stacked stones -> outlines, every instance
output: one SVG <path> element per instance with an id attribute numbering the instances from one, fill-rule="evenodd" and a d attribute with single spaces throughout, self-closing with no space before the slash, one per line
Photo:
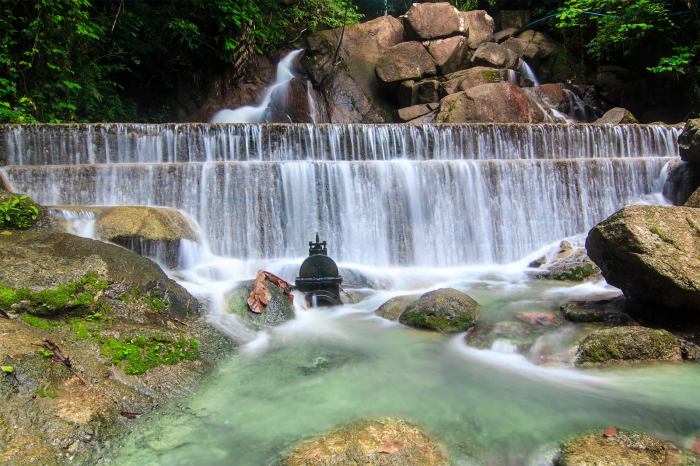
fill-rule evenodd
<path id="1" fill-rule="evenodd" d="M 392 91 L 399 107 L 398 116 L 401 121 L 454 123 L 475 121 L 542 122 L 546 117 L 541 108 L 531 102 L 532 97 L 519 86 L 532 86 L 532 82 L 519 76 L 516 70 L 521 66 L 521 58 L 539 60 L 544 65 L 552 65 L 546 61 L 563 59 L 568 62 L 567 52 L 540 32 L 526 31 L 518 37 L 511 37 L 516 30 L 510 27 L 494 35 L 494 21 L 484 10 L 461 12 L 447 2 L 413 4 L 404 17 L 405 41 L 388 48 L 379 59 L 375 69 L 377 77 L 383 87 Z M 561 85 L 540 91 L 553 99 L 555 108 L 564 98 Z M 549 78 L 566 79 L 558 73 L 555 66 L 543 66 Z M 566 66 L 566 72 L 571 73 L 572 67 Z"/>

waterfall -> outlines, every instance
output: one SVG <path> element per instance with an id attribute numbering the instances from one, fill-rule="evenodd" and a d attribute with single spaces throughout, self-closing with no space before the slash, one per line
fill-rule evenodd
<path id="1" fill-rule="evenodd" d="M 4 127 L 5 155 L 10 165 L 0 169 L 17 192 L 28 192 L 44 205 L 151 205 L 177 207 L 191 215 L 205 232 L 214 253 L 244 259 L 303 256 L 310 232 L 317 231 L 334 246 L 334 257 L 342 261 L 378 265 L 415 265 L 448 266 L 479 263 L 501 263 L 515 260 L 559 238 L 581 233 L 626 204 L 643 200 L 658 192 L 658 181 L 668 161 L 677 156 L 676 127 L 635 125 L 605 126 L 581 125 L 279 125 L 52 125 Z"/>
<path id="2" fill-rule="evenodd" d="M 520 62 L 519 71 L 524 77 L 532 82 L 534 86 L 539 86 L 540 82 L 537 77 L 534 71 L 525 60 L 521 59 Z"/>
<path id="3" fill-rule="evenodd" d="M 268 108 L 275 92 L 281 92 L 286 95 L 287 91 L 286 87 L 294 77 L 292 70 L 292 66 L 297 57 L 303 52 L 303 48 L 291 52 L 287 55 L 278 63 L 275 82 L 267 88 L 259 105 L 255 106 L 246 106 L 233 110 L 226 109 L 218 111 L 211 119 L 211 123 L 231 123 L 262 122 L 268 120 Z"/>

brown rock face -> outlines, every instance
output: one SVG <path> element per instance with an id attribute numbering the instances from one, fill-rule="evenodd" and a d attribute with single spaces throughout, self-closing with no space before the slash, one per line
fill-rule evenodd
<path id="1" fill-rule="evenodd" d="M 640 205 L 624 208 L 596 226 L 589 232 L 586 245 L 590 257 L 600 268 L 608 283 L 621 289 L 628 298 L 647 305 L 656 305 L 675 309 L 689 316 L 696 316 L 700 308 L 700 211 L 694 208 Z"/>
<path id="2" fill-rule="evenodd" d="M 437 117 L 437 122 L 448 123 L 481 122 L 498 122 L 531 123 L 541 122 L 545 119 L 543 112 L 538 108 L 532 105 L 530 101 L 520 88 L 509 83 L 502 82 L 493 84 L 484 84 L 444 97 L 440 103 L 440 111 Z"/>
<path id="3" fill-rule="evenodd" d="M 305 442 L 298 446 L 282 460 L 282 465 L 287 466 L 316 465 L 321 466 L 344 465 L 422 466 L 430 466 L 445 465 L 447 461 L 439 445 L 434 441 L 420 428 L 402 420 L 383 419 L 362 421 L 346 426 Z"/>
<path id="4" fill-rule="evenodd" d="M 471 60 L 474 65 L 479 66 L 483 66 L 499 68 L 515 68 L 518 62 L 518 55 L 511 50 L 498 44 L 489 42 L 480 45 L 474 53 Z"/>
<path id="5" fill-rule="evenodd" d="M 390 16 L 384 16 L 377 19 L 346 28 L 337 56 L 335 50 L 341 35 L 341 28 L 319 32 L 307 38 L 307 54 L 302 63 L 317 88 L 321 89 L 322 99 L 327 107 L 329 121 L 335 123 L 381 123 L 388 122 L 386 115 L 392 114 L 393 106 L 384 99 L 384 94 L 380 88 L 375 73 L 375 67 L 380 57 L 386 50 L 402 41 L 404 36 L 404 29 L 400 20 Z M 334 56 L 341 64 L 333 62 Z"/>
<path id="6" fill-rule="evenodd" d="M 445 76 L 446 81 L 440 84 L 445 95 L 453 94 L 460 91 L 465 91 L 469 89 L 483 84 L 496 83 L 503 81 L 503 71 L 495 68 L 477 66 L 469 69 L 449 74 Z"/>
<path id="7" fill-rule="evenodd" d="M 608 110 L 602 117 L 595 121 L 595 124 L 631 124 L 638 123 L 638 121 L 634 115 L 628 110 L 620 107 L 615 107 L 615 108 Z"/>
<path id="8" fill-rule="evenodd" d="M 700 118 L 698 119 L 692 119 L 688 120 L 683 130 L 678 139 L 679 150 L 682 160 L 690 162 L 700 162 Z"/>
<path id="9" fill-rule="evenodd" d="M 465 27 L 468 32 L 468 44 L 471 49 L 476 49 L 480 44 L 493 40 L 494 26 L 494 22 L 492 17 L 484 10 L 472 10 L 474 11 L 463 12 L 461 14 L 464 21 Z"/>
<path id="10" fill-rule="evenodd" d="M 467 61 L 469 54 L 469 50 L 467 38 L 463 36 L 456 36 L 445 39 L 440 39 L 432 41 L 426 43 L 426 47 L 428 51 L 433 58 L 438 68 L 438 71 L 443 75 L 457 71 L 467 66 Z"/>
<path id="11" fill-rule="evenodd" d="M 377 77 L 384 83 L 389 84 L 412 79 L 419 79 L 426 76 L 434 76 L 436 73 L 436 67 L 432 57 L 421 43 L 417 42 L 404 42 L 389 48 L 381 57 L 377 63 L 376 68 Z"/>
<path id="12" fill-rule="evenodd" d="M 414 3 L 406 13 L 407 25 L 407 35 L 411 38 L 421 40 L 428 40 L 441 38 L 466 33 L 465 23 L 458 9 L 447 2 L 439 3 Z"/>

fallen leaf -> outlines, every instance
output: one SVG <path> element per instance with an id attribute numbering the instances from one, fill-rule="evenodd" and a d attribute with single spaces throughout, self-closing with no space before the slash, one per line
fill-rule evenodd
<path id="1" fill-rule="evenodd" d="M 606 437 L 612 437 L 617 435 L 618 431 L 617 427 L 615 426 L 611 426 L 603 432 L 603 436 Z"/>
<path id="2" fill-rule="evenodd" d="M 384 453 L 391 454 L 395 453 L 400 449 L 402 445 L 400 441 L 394 440 L 386 440 L 379 445 L 377 449 L 377 453 Z"/>
<path id="3" fill-rule="evenodd" d="M 691 447 L 692 450 L 695 454 L 700 455 L 700 437 L 697 438 L 696 437 Z"/>

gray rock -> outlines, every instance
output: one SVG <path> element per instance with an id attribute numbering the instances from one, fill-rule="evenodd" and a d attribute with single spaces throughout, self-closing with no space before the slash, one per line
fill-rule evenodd
<path id="1" fill-rule="evenodd" d="M 479 46 L 474 53 L 471 59 L 472 64 L 476 66 L 482 66 L 498 68 L 514 68 L 518 62 L 518 55 L 511 50 L 498 44 L 489 42 Z"/>
<path id="2" fill-rule="evenodd" d="M 444 333 L 452 333 L 465 331 L 472 327 L 479 317 L 480 313 L 480 305 L 466 294 L 453 289 L 439 289 L 424 294 L 416 301 L 408 305 L 398 319 L 402 324 L 417 328 L 437 331 Z"/>
<path id="3" fill-rule="evenodd" d="M 426 48 L 433 58 L 438 68 L 439 73 L 443 75 L 463 69 L 468 65 L 469 50 L 467 38 L 463 36 L 455 36 L 450 38 L 431 41 L 426 43 Z"/>
<path id="4" fill-rule="evenodd" d="M 638 123 L 638 121 L 634 115 L 628 110 L 620 107 L 616 107 L 609 110 L 600 118 L 593 123 L 596 124 L 631 124 Z"/>
<path id="5" fill-rule="evenodd" d="M 413 106 L 399 109 L 398 112 L 399 119 L 403 122 L 407 122 L 427 114 L 434 110 L 427 104 L 419 104 Z"/>
<path id="6" fill-rule="evenodd" d="M 678 141 L 679 150 L 682 160 L 689 162 L 700 162 L 700 118 L 688 120 L 682 132 L 679 136 Z"/>
<path id="7" fill-rule="evenodd" d="M 247 300 L 253 288 L 254 280 L 250 280 L 226 294 L 224 299 L 227 311 L 237 316 L 248 326 L 255 330 L 261 330 L 269 327 L 278 325 L 294 318 L 294 311 L 293 304 L 283 292 L 280 288 L 268 280 L 266 282 L 272 298 L 265 308 L 264 312 L 259 314 L 251 311 L 247 303 Z"/>
<path id="8" fill-rule="evenodd" d="M 446 95 L 453 94 L 457 92 L 464 91 L 482 84 L 497 83 L 504 80 L 504 71 L 496 68 L 478 66 L 450 74 L 445 76 L 446 81 L 441 83 L 442 92 Z"/>
<path id="9" fill-rule="evenodd" d="M 610 285 L 620 288 L 627 298 L 654 307 L 658 318 L 669 308 L 687 316 L 696 316 L 700 309 L 700 210 L 694 208 L 645 205 L 632 205 L 624 208 L 596 226 L 589 232 L 586 245 L 590 257 L 600 268 L 604 277 Z"/>
<path id="10" fill-rule="evenodd" d="M 400 316 L 408 305 L 414 302 L 419 297 L 411 295 L 399 296 L 392 298 L 380 306 L 375 312 L 378 316 L 391 320 L 398 320 Z"/>
<path id="11" fill-rule="evenodd" d="M 436 73 L 436 66 L 431 56 L 420 42 L 404 42 L 387 49 L 378 61 L 376 67 L 376 74 L 380 81 L 386 84 L 390 84 L 412 79 L 416 80 L 428 76 L 434 76 Z"/>
<path id="12" fill-rule="evenodd" d="M 517 29 L 515 28 L 509 28 L 501 30 L 493 35 L 493 40 L 497 43 L 501 43 L 512 37 L 517 31 Z"/>
<path id="13" fill-rule="evenodd" d="M 439 3 L 414 3 L 406 14 L 407 37 L 420 40 L 429 40 L 452 36 L 456 34 L 466 34 L 465 22 L 457 8 L 447 2 Z"/>
<path id="14" fill-rule="evenodd" d="M 464 21 L 465 27 L 468 32 L 468 44 L 471 49 L 475 49 L 484 42 L 488 42 L 493 40 L 494 26 L 493 18 L 484 10 L 472 10 L 474 11 L 463 12 L 461 14 Z"/>

